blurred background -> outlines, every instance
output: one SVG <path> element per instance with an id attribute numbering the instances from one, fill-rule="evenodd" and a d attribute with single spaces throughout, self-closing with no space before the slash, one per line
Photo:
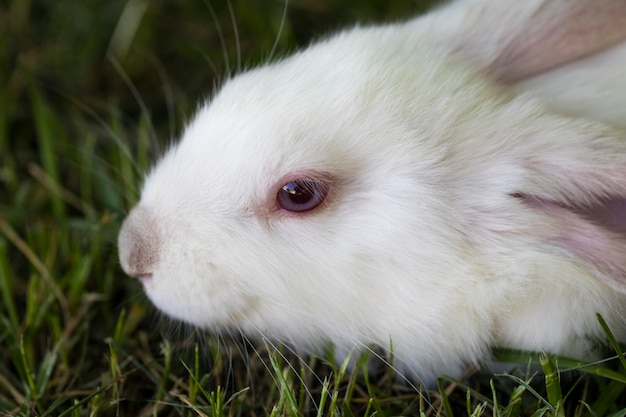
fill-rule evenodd
<path id="1" fill-rule="evenodd" d="M 163 126 L 177 128 L 197 102 L 213 90 L 216 78 L 267 60 L 270 54 L 279 57 L 307 44 L 313 39 L 354 23 L 383 22 L 411 16 L 427 8 L 431 0 L 360 1 L 352 0 L 272 0 L 190 1 L 186 2 L 135 0 L 99 1 L 83 2 L 67 0 L 55 2 L 33 1 L 7 1 L 0 11 L 2 30 L 1 69 L 0 78 L 7 102 L 3 110 L 6 129 L 14 133 L 26 128 L 19 123 L 29 118 L 22 105 L 27 105 L 30 87 L 36 84 L 62 117 L 75 120 L 78 102 L 102 117 L 113 107 L 125 114 L 125 121 L 138 123 L 146 114 L 142 113 L 139 98 L 143 101 L 157 131 Z"/>

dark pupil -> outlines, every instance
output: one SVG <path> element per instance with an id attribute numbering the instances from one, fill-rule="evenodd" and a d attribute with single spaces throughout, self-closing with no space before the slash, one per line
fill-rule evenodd
<path id="1" fill-rule="evenodd" d="M 314 195 L 314 191 L 307 184 L 300 182 L 290 182 L 282 187 L 283 189 L 288 195 L 289 200 L 295 204 L 299 205 L 308 203 Z"/>
<path id="2" fill-rule="evenodd" d="M 324 183 L 318 180 L 302 179 L 298 179 L 284 184 L 279 190 L 277 197 L 278 204 L 282 209 L 293 212 L 301 213 L 313 210 L 321 204 L 324 200 L 328 190 Z"/>

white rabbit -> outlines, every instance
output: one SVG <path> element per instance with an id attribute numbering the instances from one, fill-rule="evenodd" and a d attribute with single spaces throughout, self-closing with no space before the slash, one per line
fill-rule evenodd
<path id="1" fill-rule="evenodd" d="M 460 375 L 467 365 L 487 363 L 493 346 L 546 351 L 587 358 L 596 337 L 604 337 L 594 314 L 601 313 L 621 341 L 626 340 L 626 4 L 621 0 L 461 0 L 410 22 L 347 30 L 283 60 L 237 75 L 198 111 L 181 138 L 148 175 L 138 204 L 127 217 L 118 238 L 121 264 L 126 274 L 139 277 L 149 298 L 167 315 L 215 331 L 232 329 L 287 342 L 308 352 L 331 342 L 341 354 L 371 346 L 387 350 L 392 342 L 396 365 L 428 385 L 440 374 Z"/>

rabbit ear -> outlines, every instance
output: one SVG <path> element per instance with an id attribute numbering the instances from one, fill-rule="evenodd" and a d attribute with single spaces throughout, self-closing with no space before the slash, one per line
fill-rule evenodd
<path id="1" fill-rule="evenodd" d="M 599 276 L 615 289 L 626 293 L 626 137 L 619 137 L 617 133 L 611 137 L 596 131 L 594 135 L 586 135 L 560 146 L 543 143 L 538 151 L 524 159 L 525 183 L 514 195 L 541 215 L 541 227 L 534 230 L 547 244 L 571 254 L 599 272 Z"/>
<path id="2" fill-rule="evenodd" d="M 580 60 L 612 47 L 626 39 L 626 2 L 622 0 L 471 0 L 465 0 L 466 21 L 460 26 L 464 33 L 458 48 L 468 55 L 470 59 L 479 59 L 478 64 L 502 81 L 514 83 L 545 72 L 574 61 Z"/>

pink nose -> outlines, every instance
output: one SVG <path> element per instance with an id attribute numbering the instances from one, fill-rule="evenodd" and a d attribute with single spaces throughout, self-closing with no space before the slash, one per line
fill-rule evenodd
<path id="1" fill-rule="evenodd" d="M 125 220 L 120 231 L 118 238 L 119 257 L 122 268 L 127 275 L 145 280 L 150 278 L 159 261 L 160 254 L 161 238 L 156 224 L 148 209 L 138 206 L 131 211 Z"/>

